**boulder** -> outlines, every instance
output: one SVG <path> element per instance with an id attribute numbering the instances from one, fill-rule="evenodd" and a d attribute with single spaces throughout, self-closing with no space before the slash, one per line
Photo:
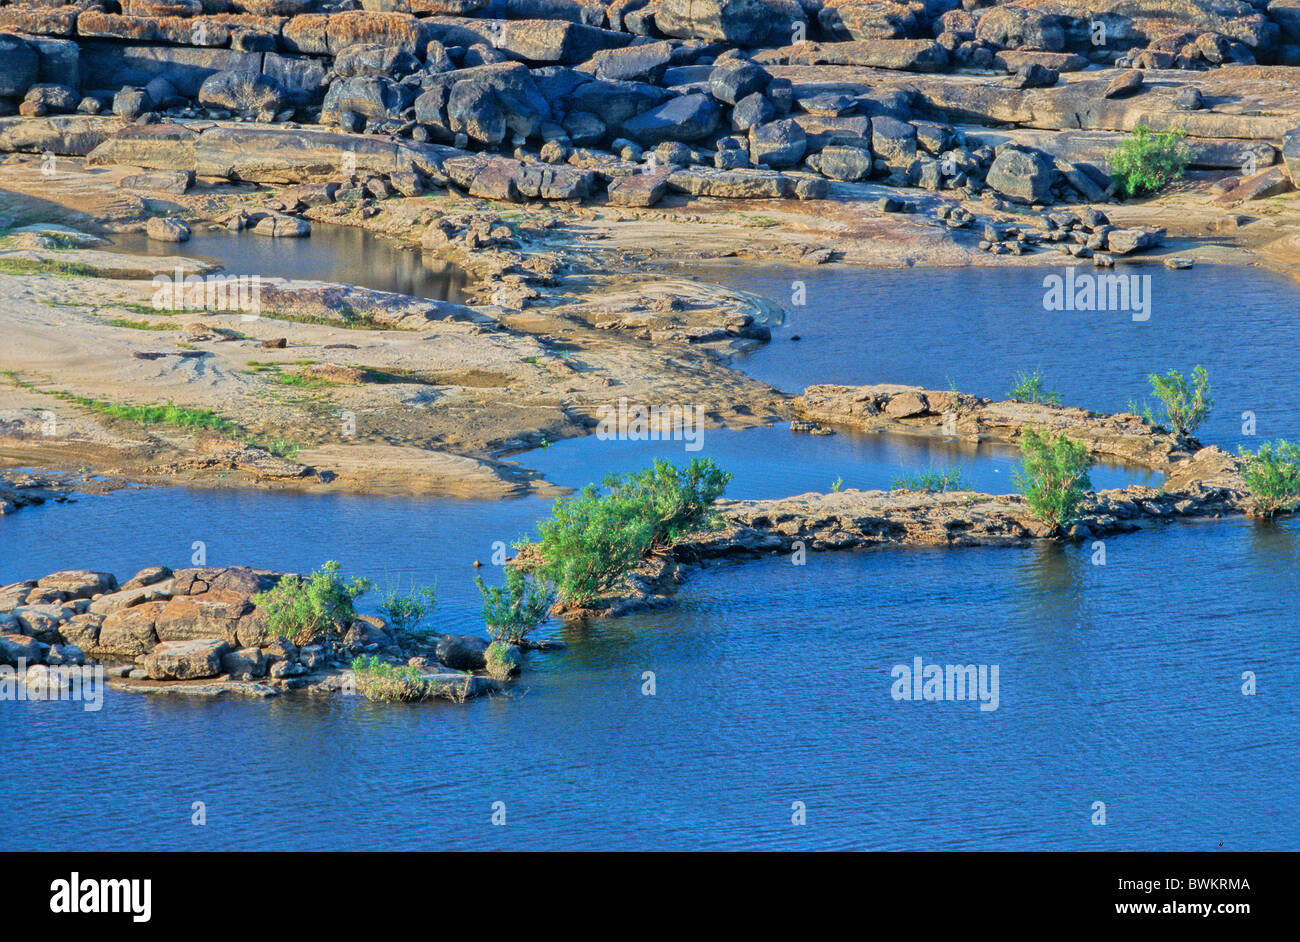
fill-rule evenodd
<path id="1" fill-rule="evenodd" d="M 1147 248 L 1153 247 L 1161 243 L 1165 235 L 1165 229 L 1137 228 L 1121 229 L 1117 228 L 1108 231 L 1106 248 L 1111 254 L 1126 255 Z"/>
<path id="2" fill-rule="evenodd" d="M 69 570 L 55 573 L 38 580 L 36 584 L 37 588 L 61 592 L 66 599 L 89 599 L 97 595 L 117 590 L 117 579 L 110 573 L 81 570 Z"/>
<path id="3" fill-rule="evenodd" d="M 871 148 L 874 154 L 892 167 L 906 167 L 915 159 L 917 152 L 917 130 L 912 124 L 886 116 L 879 116 L 871 120 Z"/>
<path id="4" fill-rule="evenodd" d="M 757 65 L 741 60 L 730 60 L 716 67 L 709 73 L 708 82 L 710 94 L 719 101 L 734 105 L 747 96 L 765 90 L 770 80 L 769 74 Z"/>
<path id="5" fill-rule="evenodd" d="M 655 27 L 664 35 L 688 39 L 719 40 L 743 47 L 786 46 L 795 40 L 795 24 L 806 25 L 807 19 L 800 4 L 791 0 L 661 0 L 654 16 Z"/>
<path id="6" fill-rule="evenodd" d="M 1065 47 L 1065 34 L 1060 22 L 1056 16 L 1012 5 L 996 6 L 984 12 L 980 18 L 976 30 L 976 38 L 999 48 L 1026 48 L 1060 53 Z"/>
<path id="7" fill-rule="evenodd" d="M 52 114 L 72 113 L 76 111 L 81 99 L 80 94 L 68 86 L 57 84 L 36 84 L 29 88 L 20 107 L 20 113 L 29 117 L 36 117 Z"/>
<path id="8" fill-rule="evenodd" d="M 667 191 L 668 178 L 672 171 L 672 167 L 659 167 L 653 169 L 617 178 L 609 183 L 607 189 L 608 200 L 612 205 L 632 207 L 649 207 L 659 202 Z"/>
<path id="9" fill-rule="evenodd" d="M 638 143 L 649 146 L 665 141 L 695 141 L 707 136 L 716 130 L 719 120 L 719 107 L 710 97 L 699 93 L 693 93 L 672 98 L 622 123 L 622 132 Z"/>
<path id="10" fill-rule="evenodd" d="M 987 185 L 1002 196 L 1024 203 L 1039 203 L 1051 201 L 1051 187 L 1057 176 L 1055 168 L 1038 153 L 1007 147 L 997 155 L 989 169 L 986 179 Z"/>
<path id="11" fill-rule="evenodd" d="M 21 99 L 39 78 L 40 60 L 36 48 L 20 37 L 7 33 L 0 33 L 0 62 L 5 63 L 0 70 L 0 98 Z"/>
<path id="12" fill-rule="evenodd" d="M 748 169 L 719 170 L 694 167 L 673 171 L 667 180 L 671 189 L 697 196 L 738 199 L 787 199 L 797 196 L 793 178 L 779 172 Z"/>
<path id="13" fill-rule="evenodd" d="M 866 179 L 872 172 L 872 156 L 869 150 L 861 147 L 842 145 L 833 145 L 822 149 L 817 157 L 817 168 L 820 173 L 833 180 L 852 182 Z"/>
<path id="14" fill-rule="evenodd" d="M 505 115 L 496 96 L 489 86 L 479 81 L 461 81 L 452 88 L 447 103 L 447 115 L 449 126 L 453 132 L 466 134 L 470 139 L 489 145 L 499 144 L 504 140 L 507 130 Z"/>
<path id="15" fill-rule="evenodd" d="M 252 611 L 253 605 L 248 595 L 231 589 L 211 589 L 199 595 L 176 596 L 169 600 L 157 614 L 154 628 L 160 642 L 218 638 L 232 642 L 236 642 L 236 629 L 242 617 Z"/>
<path id="16" fill-rule="evenodd" d="M 20 659 L 29 665 L 39 663 L 44 659 L 44 650 L 35 639 L 25 635 L 16 633 L 0 633 L 0 664 L 17 667 Z"/>
<path id="17" fill-rule="evenodd" d="M 410 73 L 419 69 L 419 61 L 412 52 L 400 46 L 394 47 L 369 43 L 360 43 L 345 48 L 335 57 L 333 65 L 336 75 L 340 77 L 385 77 L 396 78 Z"/>
<path id="18" fill-rule="evenodd" d="M 1144 80 L 1142 71 L 1137 69 L 1130 69 L 1121 73 L 1110 80 L 1102 94 L 1102 98 L 1111 98 L 1122 97 L 1132 94 L 1142 87 Z"/>
<path id="19" fill-rule="evenodd" d="M 59 624 L 74 614 L 73 609 L 56 603 L 50 604 L 27 605 L 15 608 L 13 614 L 16 618 L 20 631 L 24 634 L 46 643 L 52 643 L 60 641 Z"/>
<path id="20" fill-rule="evenodd" d="M 191 233 L 189 227 L 183 220 L 169 217 L 151 217 L 146 224 L 146 234 L 149 239 L 156 241 L 179 243 L 187 241 Z"/>
<path id="21" fill-rule="evenodd" d="M 395 118 L 413 102 L 414 91 L 406 85 L 400 84 L 386 77 L 358 76 L 337 79 L 331 83 L 325 95 L 321 112 L 322 123 L 338 123 L 342 114 L 350 112 L 368 119 L 379 121 Z"/>
<path id="22" fill-rule="evenodd" d="M 669 42 L 655 42 L 599 51 L 595 54 L 588 64 L 593 74 L 600 79 L 620 81 L 634 81 L 656 83 L 661 79 L 672 59 L 673 47 Z"/>
<path id="23" fill-rule="evenodd" d="M 270 121 L 281 111 L 288 107 L 288 98 L 279 83 L 263 74 L 232 71 L 215 72 L 205 80 L 199 90 L 198 101 L 202 106 L 227 111 L 260 121 Z"/>
<path id="24" fill-rule="evenodd" d="M 485 655 L 489 644 L 487 640 L 476 636 L 458 635 L 447 635 L 440 639 L 436 646 L 435 651 L 438 661 L 455 670 L 479 670 L 486 666 Z"/>
<path id="25" fill-rule="evenodd" d="M 256 647 L 246 647 L 227 651 L 221 658 L 221 670 L 236 680 L 246 680 L 265 676 L 267 667 L 262 651 Z"/>
<path id="26" fill-rule="evenodd" d="M 918 4 L 908 4 L 886 0 L 832 0 L 823 6 L 818 15 L 819 24 L 825 33 L 838 40 L 883 39 L 897 39 L 921 36 L 923 7 Z"/>
<path id="27" fill-rule="evenodd" d="M 1284 138 L 1281 156 L 1289 176 L 1294 186 L 1300 189 L 1300 127 L 1287 133 Z"/>
<path id="28" fill-rule="evenodd" d="M 494 642 L 488 646 L 485 655 L 485 665 L 489 675 L 495 679 L 503 681 L 519 673 L 522 665 L 522 653 L 519 647 L 501 642 Z"/>
<path id="29" fill-rule="evenodd" d="M 755 92 L 739 100 L 732 110 L 731 126 L 736 131 L 747 131 L 754 127 L 771 121 L 776 115 L 775 109 L 769 100 L 760 92 Z"/>
<path id="30" fill-rule="evenodd" d="M 799 124 L 789 118 L 752 128 L 749 137 L 750 144 L 749 148 L 750 158 L 755 164 L 763 164 L 775 168 L 785 168 L 795 166 L 803 157 L 807 148 L 806 136 Z"/>
<path id="31" fill-rule="evenodd" d="M 223 673 L 222 658 L 229 650 L 229 644 L 223 640 L 206 638 L 180 641 L 162 641 L 145 657 L 143 665 L 150 678 L 156 680 L 186 680 L 216 677 Z"/>
<path id="32" fill-rule="evenodd" d="M 158 642 L 154 627 L 156 619 L 167 603 L 160 601 L 144 603 L 121 610 L 105 617 L 100 627 L 97 643 L 98 649 L 114 654 L 132 657 L 149 652 Z"/>

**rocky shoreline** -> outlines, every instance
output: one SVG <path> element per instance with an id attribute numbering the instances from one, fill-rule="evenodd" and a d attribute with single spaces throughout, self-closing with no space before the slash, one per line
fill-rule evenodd
<path id="1" fill-rule="evenodd" d="M 286 574 L 238 566 L 176 570 L 154 565 L 121 583 L 110 573 L 70 570 L 0 587 L 0 664 L 23 670 L 23 683 L 57 699 L 81 668 L 101 667 L 109 687 L 131 693 L 171 693 L 194 696 L 238 695 L 264 698 L 294 691 L 317 695 L 356 695 L 360 691 L 352 660 L 365 656 L 407 670 L 423 685 L 426 699 L 463 700 L 505 690 L 523 660 L 518 646 L 507 648 L 507 669 L 488 662 L 488 640 L 472 635 L 402 634 L 377 616 L 355 615 L 349 623 L 300 645 L 273 633 L 253 597 L 275 586 Z M 563 645 L 551 641 L 530 646 L 543 650 Z"/>
<path id="2" fill-rule="evenodd" d="M 1063 536 L 1072 543 L 1102 540 L 1158 524 L 1250 514 L 1249 492 L 1241 476 L 1241 461 L 1218 448 L 1147 425 L 1136 415 L 1095 413 L 1077 408 L 1007 401 L 996 402 L 965 394 L 896 385 L 859 386 L 813 386 L 794 401 L 797 412 L 813 419 L 803 431 L 819 428 L 818 422 L 891 433 L 942 436 L 955 440 L 1013 442 L 1027 429 L 1065 434 L 1083 443 L 1094 458 L 1117 458 L 1166 476 L 1161 488 L 1133 485 L 1086 494 L 1077 520 Z M 846 490 L 828 493 L 811 493 L 771 500 L 720 500 L 717 507 L 726 524 L 717 531 L 688 536 L 669 547 L 628 578 L 626 593 L 595 608 L 556 609 L 568 620 L 582 622 L 670 604 L 670 596 L 694 569 L 713 561 L 752 559 L 776 554 L 917 547 L 1021 546 L 1062 538 L 1033 516 L 1023 497 L 966 491 Z"/>

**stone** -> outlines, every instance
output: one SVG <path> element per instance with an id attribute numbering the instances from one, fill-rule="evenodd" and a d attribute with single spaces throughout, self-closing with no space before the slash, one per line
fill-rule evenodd
<path id="1" fill-rule="evenodd" d="M 241 618 L 252 611 L 253 605 L 248 595 L 229 589 L 211 589 L 200 595 L 176 596 L 169 600 L 156 616 L 155 629 L 159 641 L 182 641 L 217 638 L 235 642 L 237 638 L 236 629 Z"/>
<path id="2" fill-rule="evenodd" d="M 21 38 L 8 33 L 0 33 L 0 60 L 4 65 L 0 72 L 0 98 L 21 99 L 32 85 L 38 81 L 40 66 L 40 59 L 35 47 Z"/>
<path id="3" fill-rule="evenodd" d="M 85 652 L 79 647 L 72 644 L 53 644 L 47 654 L 46 659 L 47 664 L 55 666 L 63 665 L 82 666 L 85 662 Z"/>
<path id="4" fill-rule="evenodd" d="M 817 169 L 825 176 L 833 180 L 851 182 L 867 179 L 872 171 L 872 157 L 870 151 L 863 148 L 844 145 L 834 145 L 822 149 L 819 155 Z"/>
<path id="5" fill-rule="evenodd" d="M 1163 241 L 1165 234 L 1165 229 L 1131 228 L 1121 229 L 1117 228 L 1111 230 L 1108 235 L 1106 248 L 1108 252 L 1117 255 L 1127 255 L 1140 250 L 1158 245 Z"/>
<path id="6" fill-rule="evenodd" d="M 343 112 L 351 112 L 373 121 L 397 118 L 414 101 L 414 90 L 383 76 L 356 76 L 337 79 L 331 83 L 325 95 L 321 110 L 321 123 L 338 123 Z"/>
<path id="7" fill-rule="evenodd" d="M 408 49 L 398 46 L 394 47 L 370 43 L 359 43 L 345 48 L 334 58 L 333 69 L 339 77 L 356 77 L 363 76 L 396 78 L 419 69 L 420 62 Z"/>
<path id="8" fill-rule="evenodd" d="M 1133 94 L 1142 87 L 1144 80 L 1142 70 L 1132 69 L 1121 73 L 1110 80 L 1101 96 L 1108 99 L 1127 96 Z"/>
<path id="9" fill-rule="evenodd" d="M 216 677 L 223 673 L 222 658 L 229 650 L 228 642 L 218 639 L 194 639 L 181 641 L 162 641 L 145 656 L 143 666 L 149 677 L 155 680 L 186 680 Z"/>
<path id="10" fill-rule="evenodd" d="M 996 156 L 986 178 L 987 185 L 1002 196 L 1024 203 L 1043 203 L 1051 200 L 1051 187 L 1057 176 L 1053 167 L 1038 154 L 1007 146 Z"/>
<path id="11" fill-rule="evenodd" d="M 61 592 L 66 599 L 89 599 L 96 595 L 114 591 L 118 588 L 116 578 L 110 573 L 85 570 L 66 570 L 48 575 L 37 581 L 36 588 Z"/>
<path id="12" fill-rule="evenodd" d="M 757 164 L 763 164 L 775 168 L 785 168 L 794 166 L 802 159 L 807 149 L 807 138 L 801 126 L 791 119 L 784 119 L 755 127 L 750 130 L 750 159 Z"/>
<path id="13" fill-rule="evenodd" d="M 149 191 L 176 196 L 184 195 L 194 184 L 194 171 L 184 170 L 160 170 L 128 175 L 119 181 L 121 187 L 128 189 Z"/>
<path id="14" fill-rule="evenodd" d="M 795 23 L 806 24 L 806 17 L 800 5 L 792 0 L 661 0 L 654 14 L 655 27 L 664 35 L 686 39 L 721 40 L 741 47 L 784 46 L 791 41 Z"/>
<path id="15" fill-rule="evenodd" d="M 228 651 L 222 655 L 220 667 L 222 672 L 230 675 L 233 680 L 246 680 L 266 676 L 266 663 L 261 650 L 256 647 L 244 647 Z"/>
<path id="16" fill-rule="evenodd" d="M 19 607 L 13 611 L 21 632 L 45 643 L 54 643 L 60 639 L 58 628 L 61 622 L 72 616 L 74 610 L 59 604 L 39 604 Z"/>
<path id="17" fill-rule="evenodd" d="M 20 660 L 29 665 L 40 663 L 44 657 L 44 650 L 36 640 L 28 636 L 16 633 L 0 633 L 0 663 L 16 667 Z"/>
<path id="18" fill-rule="evenodd" d="M 1284 137 L 1281 152 L 1281 157 L 1292 184 L 1300 189 L 1300 127 L 1287 133 Z"/>
<path id="19" fill-rule="evenodd" d="M 150 103 L 147 95 L 142 88 L 124 87 L 114 95 L 112 109 L 114 114 L 127 120 L 135 120 L 148 110 Z"/>
<path id="20" fill-rule="evenodd" d="M 710 134 L 718 127 L 719 115 L 718 105 L 708 96 L 696 93 L 674 97 L 622 123 L 622 132 L 644 146 L 652 146 L 665 141 L 695 141 Z"/>
<path id="21" fill-rule="evenodd" d="M 1060 53 L 1065 47 L 1065 33 L 1057 17 L 1017 6 L 998 6 L 984 12 L 980 18 L 975 33 L 976 38 L 999 48 L 1028 48 Z"/>
<path id="22" fill-rule="evenodd" d="M 47 114 L 74 113 L 82 97 L 74 89 L 64 85 L 54 84 L 36 84 L 29 88 L 20 107 L 20 113 L 26 116 L 42 116 Z"/>
<path id="23" fill-rule="evenodd" d="M 874 154 L 892 167 L 907 167 L 915 159 L 917 152 L 916 128 L 911 124 L 886 116 L 881 116 L 871 119 L 871 148 Z"/>
<path id="24" fill-rule="evenodd" d="M 719 101 L 734 105 L 747 96 L 764 90 L 768 85 L 770 78 L 767 71 L 750 62 L 731 60 L 715 67 L 709 75 L 708 82 L 710 94 Z"/>
<path id="25" fill-rule="evenodd" d="M 669 174 L 673 171 L 669 165 L 617 178 L 609 183 L 607 188 L 608 200 L 611 205 L 633 207 L 647 207 L 655 205 L 663 197 L 667 190 Z"/>
<path id="26" fill-rule="evenodd" d="M 482 670 L 486 665 L 485 655 L 489 644 L 487 640 L 476 636 L 460 635 L 447 635 L 439 640 L 435 649 L 435 654 L 441 663 L 455 670 Z"/>
<path id="27" fill-rule="evenodd" d="M 190 237 L 190 228 L 183 220 L 169 217 L 152 217 L 147 221 L 145 230 L 148 238 L 155 241 L 178 243 L 186 242 Z"/>
<path id="28" fill-rule="evenodd" d="M 97 647 L 100 628 L 104 617 L 89 612 L 74 616 L 60 626 L 59 632 L 65 643 L 76 645 L 84 650 Z"/>
<path id="29" fill-rule="evenodd" d="M 255 218 L 249 231 L 255 234 L 275 238 L 299 238 L 309 236 L 311 232 L 311 222 L 296 216 L 277 212 L 268 212 Z"/>
<path id="30" fill-rule="evenodd" d="M 732 110 L 731 127 L 738 131 L 747 131 L 754 127 L 770 121 L 776 116 L 775 109 L 767 98 L 760 92 L 754 92 L 738 101 Z"/>
<path id="31" fill-rule="evenodd" d="M 167 603 L 160 601 L 144 603 L 121 610 L 105 617 L 98 634 L 97 648 L 117 655 L 134 656 L 147 653 L 157 644 L 158 640 L 154 627 L 156 619 Z"/>
<path id="32" fill-rule="evenodd" d="M 598 51 L 588 63 L 597 79 L 658 83 L 672 60 L 673 46 L 667 42 L 655 42 Z"/>
<path id="33" fill-rule="evenodd" d="M 197 99 L 203 107 L 223 110 L 261 121 L 270 121 L 289 104 L 287 96 L 279 83 L 264 74 L 233 71 L 220 71 L 209 76 L 201 85 Z"/>
<path id="34" fill-rule="evenodd" d="M 492 642 L 485 651 L 485 665 L 489 675 L 498 680 L 506 680 L 520 672 L 522 664 L 522 653 L 519 647 L 501 642 Z"/>

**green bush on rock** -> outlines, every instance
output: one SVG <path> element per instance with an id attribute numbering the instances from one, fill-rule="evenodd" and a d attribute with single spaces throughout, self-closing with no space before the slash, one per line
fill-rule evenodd
<path id="1" fill-rule="evenodd" d="M 555 584 L 560 598 L 570 605 L 585 606 L 613 589 L 653 551 L 686 534 L 715 525 L 714 504 L 732 477 L 709 459 L 696 458 L 684 469 L 658 458 L 651 467 L 627 476 L 610 475 L 600 487 L 590 484 L 576 495 L 556 501 L 551 517 L 539 523 L 542 574 Z"/>
<path id="2" fill-rule="evenodd" d="M 1032 513 L 1056 534 L 1077 520 L 1083 495 L 1092 487 L 1089 473 L 1094 461 L 1086 446 L 1062 433 L 1053 439 L 1028 427 L 1021 438 L 1022 470 L 1016 473 L 1013 479 L 1015 486 L 1025 498 Z"/>
<path id="3" fill-rule="evenodd" d="M 1260 516 L 1271 517 L 1280 512 L 1292 512 L 1300 503 L 1300 445 L 1286 440 L 1279 440 L 1272 443 L 1263 443 L 1254 453 L 1242 448 L 1240 454 L 1246 460 L 1242 475 L 1251 496 L 1252 512 Z"/>
<path id="4" fill-rule="evenodd" d="M 1152 373 L 1148 377 L 1154 393 L 1164 404 L 1170 428 L 1184 436 L 1189 436 L 1202 424 L 1212 408 L 1208 372 L 1199 364 L 1192 370 L 1190 386 L 1187 378 L 1176 370 L 1171 370 L 1164 377 Z"/>
<path id="5" fill-rule="evenodd" d="M 410 666 L 398 666 L 382 661 L 376 657 L 363 655 L 353 660 L 351 666 L 357 683 L 357 691 L 371 701 L 385 703 L 418 701 L 426 698 L 429 693 L 428 685 L 417 668 Z"/>
<path id="6" fill-rule="evenodd" d="M 308 644 L 315 638 L 337 632 L 355 617 L 354 600 L 372 588 L 371 581 L 360 577 L 345 582 L 340 574 L 341 566 L 337 561 L 327 561 L 305 580 L 295 575 L 286 575 L 270 590 L 256 594 L 251 600 L 264 615 L 271 636 L 287 638 L 297 644 Z"/>
<path id="7" fill-rule="evenodd" d="M 1061 398 L 1059 393 L 1045 389 L 1043 374 L 1038 369 L 1031 371 L 1022 371 L 1017 373 L 1014 385 L 1007 395 L 1010 399 L 1022 402 L 1040 404 L 1061 405 Z"/>
<path id="8" fill-rule="evenodd" d="M 1123 196 L 1130 197 L 1156 192 L 1182 176 L 1191 158 L 1191 150 L 1184 141 L 1186 133 L 1180 130 L 1171 130 L 1155 133 L 1146 125 L 1137 125 L 1111 154 L 1109 160 L 1112 170 L 1112 179 Z"/>
<path id="9" fill-rule="evenodd" d="M 415 633 L 427 616 L 436 610 L 436 586 L 416 586 L 412 584 L 411 588 L 404 593 L 392 588 L 386 590 L 381 594 L 378 606 L 390 625 L 398 634 L 409 635 Z"/>
<path id="10" fill-rule="evenodd" d="M 545 621 L 557 595 L 554 585 L 543 575 L 532 576 L 512 566 L 506 569 L 506 582 L 504 587 L 488 587 L 480 576 L 475 578 L 475 583 L 483 599 L 482 615 L 491 641 L 516 644 L 525 639 L 530 632 Z"/>

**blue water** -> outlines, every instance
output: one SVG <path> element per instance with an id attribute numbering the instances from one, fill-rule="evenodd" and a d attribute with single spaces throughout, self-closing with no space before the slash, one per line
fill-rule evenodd
<path id="1" fill-rule="evenodd" d="M 1215 407 L 1201 437 L 1234 452 L 1240 444 L 1253 449 L 1261 438 L 1300 436 L 1300 361 L 1289 353 L 1296 341 L 1296 314 L 1300 309 L 1300 282 L 1263 269 L 1235 266 L 1201 266 L 1177 272 L 1151 265 L 1117 267 L 1116 271 L 1151 275 L 1151 318 L 1137 323 L 1125 312 L 1050 312 L 1043 309 L 1045 275 L 1062 273 L 1064 268 L 971 268 L 926 270 L 778 269 L 736 264 L 697 271 L 697 276 L 766 295 L 786 307 L 787 323 L 773 331 L 773 342 L 736 361 L 737 368 L 789 392 L 800 392 L 810 384 L 902 383 L 1004 398 L 1019 370 L 1042 369 L 1048 388 L 1061 392 L 1064 403 L 1108 412 L 1125 411 L 1131 400 L 1157 406 L 1146 376 L 1175 369 L 1187 375 L 1197 363 L 1208 368 Z M 1243 433 L 1243 413 L 1254 413 L 1255 437 Z M 805 283 L 805 304 L 796 306 L 791 284 Z"/>
<path id="2" fill-rule="evenodd" d="M 391 706 L 308 700 L 190 702 L 109 692 L 98 714 L 72 703 L 0 705 L 0 734 L 10 749 L 3 776 L 8 796 L 57 796 L 58 809 L 35 828 L 0 828 L 3 849 L 877 848 L 882 849 L 1289 849 L 1300 840 L 1300 701 L 1296 696 L 1300 640 L 1293 631 L 1300 529 L 1235 520 L 1161 528 L 1110 541 L 1106 566 L 1094 566 L 1090 546 L 814 555 L 801 567 L 784 557 L 711 567 L 693 577 L 671 608 L 581 630 L 549 629 L 571 643 L 563 652 L 527 655 L 523 680 L 508 697 L 462 704 Z M 437 580 L 445 602 L 437 624 L 446 631 L 475 629 L 469 564 L 497 535 L 530 518 L 540 500 L 486 506 L 427 500 L 339 499 L 143 490 L 81 501 L 77 529 L 55 543 L 48 536 L 69 508 L 36 508 L 5 520 L 0 581 L 76 565 L 113 565 L 123 574 L 147 562 L 187 563 L 191 538 L 207 537 L 210 561 L 300 567 L 337 556 L 352 573 Z M 895 702 L 890 669 L 920 656 L 928 663 L 997 664 L 1000 674 L 998 710 L 982 713 L 974 702 Z M 1239 693 L 1245 670 L 1258 673 L 1258 696 Z M 1107 826 L 1089 824 L 1094 800 L 1107 803 Z M 506 826 L 490 824 L 494 801 L 506 803 Z M 792 802 L 805 803 L 807 825 L 791 825 Z M 206 803 L 207 825 L 189 823 L 195 801 Z M 641 694 L 646 671 L 655 674 L 656 696 Z M 505 526 L 474 507 L 505 511 Z"/>
<path id="3" fill-rule="evenodd" d="M 814 491 L 827 492 L 838 479 L 844 488 L 888 489 L 896 477 L 910 477 L 926 471 L 959 470 L 964 487 L 993 494 L 1013 492 L 1012 476 L 1019 468 L 1019 450 L 1014 446 L 964 443 L 923 437 L 862 433 L 843 427 L 832 437 L 790 432 L 788 422 L 774 426 L 742 430 L 704 429 L 697 440 L 698 450 L 688 450 L 686 440 L 649 441 L 603 440 L 593 436 L 562 440 L 514 457 L 521 466 L 542 472 L 549 482 L 578 488 L 611 472 L 624 473 L 648 466 L 656 457 L 682 464 L 696 457 L 709 457 L 734 475 L 726 494 L 736 499 L 771 499 Z M 1137 483 L 1157 486 L 1162 476 L 1137 467 L 1106 464 L 1095 467 L 1089 475 L 1096 491 Z"/>
<path id="4" fill-rule="evenodd" d="M 1104 566 L 1093 545 L 825 554 L 712 566 L 695 574 L 669 607 L 582 629 L 544 628 L 570 645 L 561 652 L 527 654 L 523 677 L 507 696 L 469 703 L 384 706 L 344 700 L 188 701 L 110 693 L 98 714 L 71 703 L 0 703 L 0 739 L 10 748 L 0 778 L 0 849 L 974 849 L 1199 850 L 1295 849 L 1300 837 L 1300 643 L 1293 614 L 1300 587 L 1300 521 L 1265 524 L 1238 519 L 1167 525 L 1106 541 Z M 1241 442 L 1240 411 L 1256 411 L 1260 435 L 1296 434 L 1300 417 L 1290 321 L 1299 300 L 1295 286 L 1259 270 L 1198 268 L 1186 273 L 1151 269 L 1157 305 L 1145 326 L 1111 315 L 1045 315 L 1038 272 L 801 272 L 810 300 L 768 346 L 738 364 L 789 391 L 813 382 L 903 382 L 1001 395 L 1016 368 L 1040 366 L 1067 401 L 1106 410 L 1142 393 L 1144 372 L 1206 363 L 1215 384 L 1216 410 L 1202 437 L 1230 448 Z M 124 578 L 146 564 L 189 565 L 198 540 L 210 565 L 236 563 L 303 571 L 330 557 L 382 584 L 438 583 L 440 631 L 479 631 L 478 603 L 472 563 L 527 533 L 549 502 L 534 498 L 487 502 L 174 490 L 132 490 L 29 509 L 0 520 L 0 584 L 69 567 L 107 568 Z M 736 472 L 734 496 L 771 496 L 830 486 L 883 486 L 894 473 L 955 464 L 989 490 L 1010 470 L 1006 452 L 869 436 L 806 437 L 778 428 L 707 434 L 705 451 Z M 998 665 L 999 709 L 982 712 L 974 702 L 895 702 L 890 669 L 919 657 L 927 663 Z M 680 461 L 682 445 L 586 440 L 561 442 L 515 459 L 569 485 L 640 465 L 665 446 Z M 734 268 L 725 279 L 784 299 L 790 275 Z M 207 805 L 207 825 L 190 824 L 193 802 Z M 1244 671 L 1256 673 L 1257 695 L 1241 694 Z M 1092 825 L 1095 801 L 1106 803 L 1107 825 Z M 491 825 L 494 802 L 505 802 L 506 825 Z M 795 801 L 806 807 L 806 825 L 790 823 Z"/>

